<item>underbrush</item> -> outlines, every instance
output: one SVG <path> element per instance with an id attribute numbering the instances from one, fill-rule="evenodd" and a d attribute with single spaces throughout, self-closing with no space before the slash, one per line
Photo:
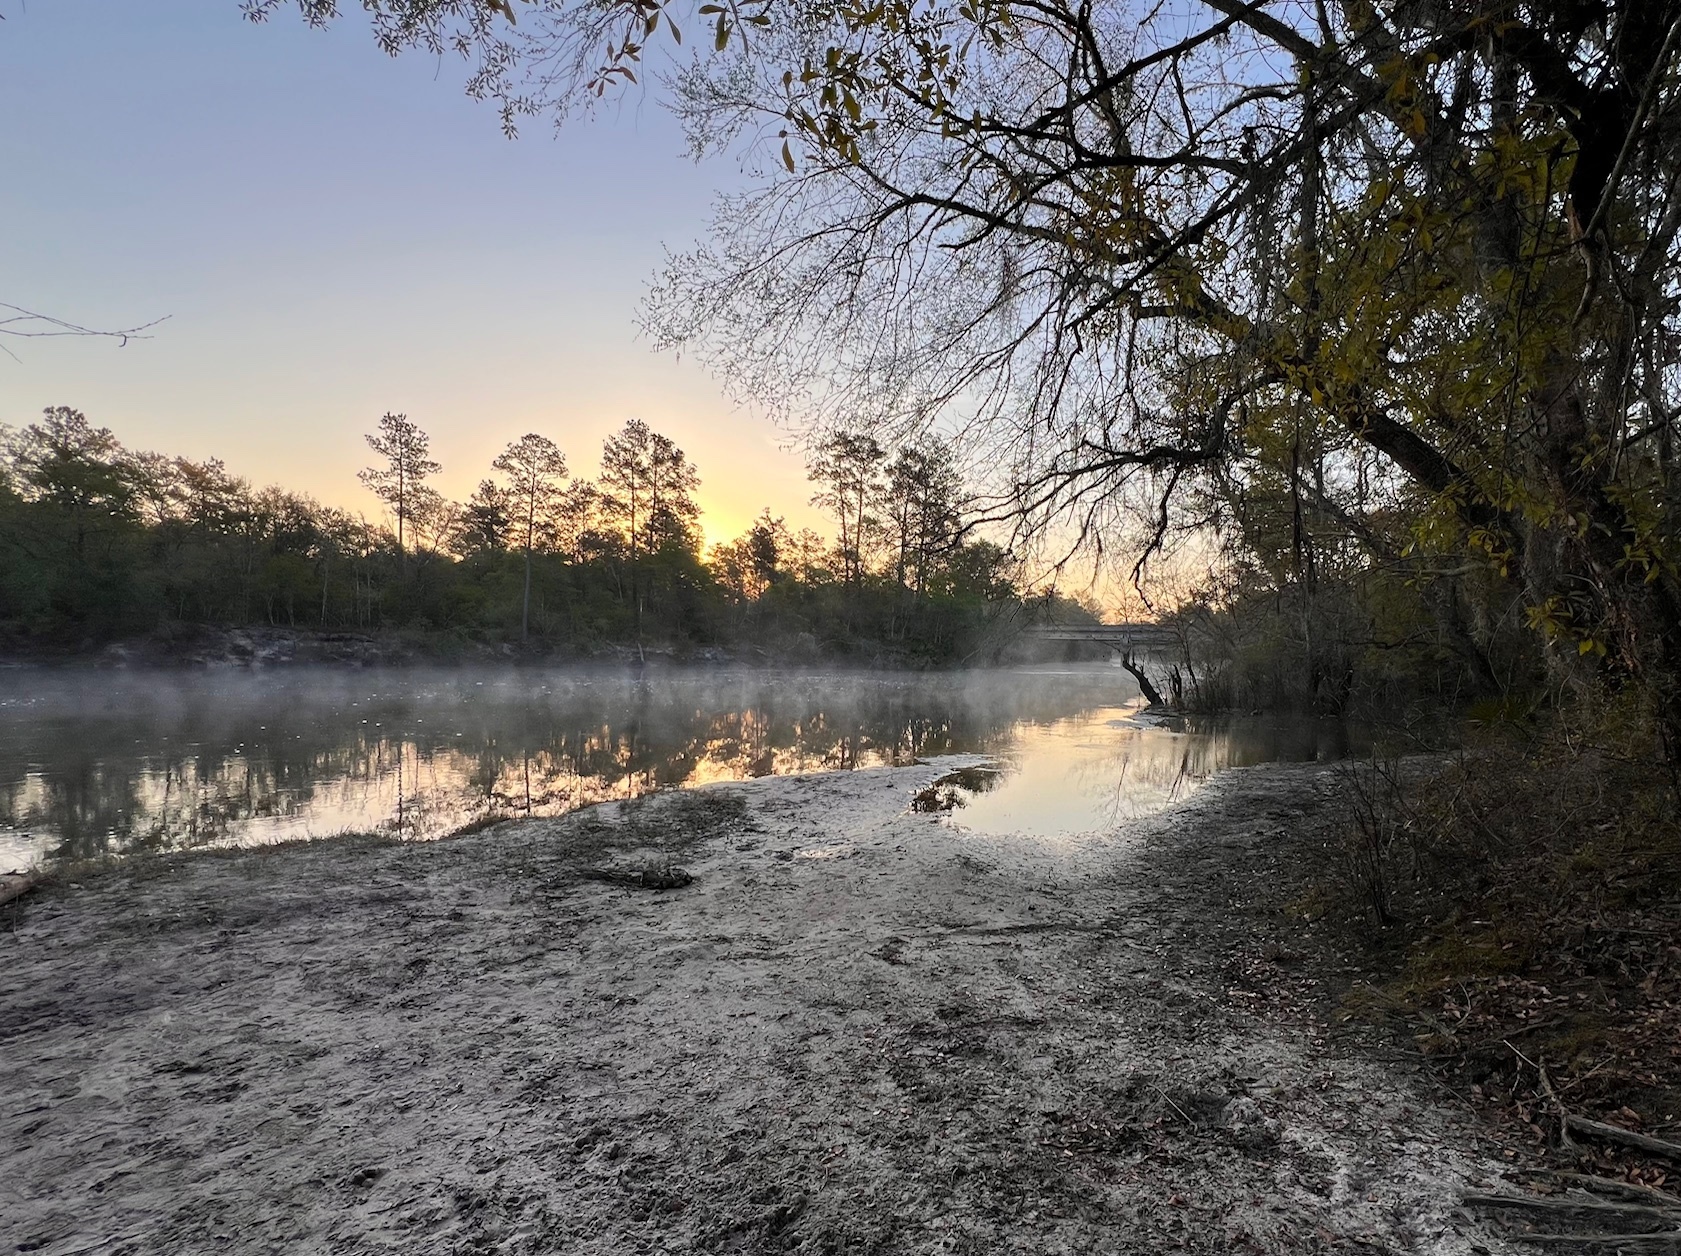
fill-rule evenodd
<path id="1" fill-rule="evenodd" d="M 1681 1158 L 1642 1160 L 1599 1139 L 1575 1146 L 1570 1133 L 1588 1119 L 1675 1141 L 1681 1134 L 1681 814 L 1674 781 L 1640 722 L 1613 714 L 1524 735 L 1509 728 L 1447 760 L 1363 764 L 1344 771 L 1349 816 L 1328 877 L 1301 907 L 1311 914 L 1339 918 L 1382 976 L 1349 992 L 1344 1014 L 1402 1026 L 1439 1076 L 1514 1138 L 1653 1185 L 1681 1184 Z"/>

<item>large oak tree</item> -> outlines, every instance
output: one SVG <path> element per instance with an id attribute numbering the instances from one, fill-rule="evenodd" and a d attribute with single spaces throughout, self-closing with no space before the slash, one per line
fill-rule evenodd
<path id="1" fill-rule="evenodd" d="M 1642 685 L 1681 750 L 1681 570 L 1677 566 L 1676 232 L 1681 229 L 1681 82 L 1675 69 L 1681 0 L 1209 0 L 1179 7 L 1122 0 L 726 0 L 693 8 L 650 0 L 364 0 L 387 48 L 456 46 L 476 58 L 471 90 L 499 101 L 508 126 L 635 78 L 662 37 L 663 79 L 698 148 L 733 147 L 759 156 L 759 187 L 721 203 L 713 241 L 674 263 L 655 296 L 651 321 L 665 342 L 701 346 L 735 386 L 774 407 L 866 428 L 891 442 L 939 426 L 986 455 L 999 510 L 1035 523 L 1069 515 L 1101 535 L 1119 502 L 1154 496 L 1162 529 L 1187 489 L 1225 501 L 1259 483 L 1281 483 L 1294 506 L 1368 536 L 1374 519 L 1405 516 L 1418 552 L 1477 563 L 1513 589 L 1565 674 Z M 328 0 L 299 0 L 313 21 L 332 15 Z"/>

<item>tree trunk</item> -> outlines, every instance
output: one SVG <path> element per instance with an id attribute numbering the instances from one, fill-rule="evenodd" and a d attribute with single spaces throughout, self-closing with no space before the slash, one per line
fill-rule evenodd
<path id="1" fill-rule="evenodd" d="M 1135 661 L 1131 653 L 1124 651 L 1120 653 L 1120 663 L 1133 677 L 1138 684 L 1142 694 L 1150 707 L 1161 707 L 1165 705 L 1160 694 L 1148 676 Z"/>
<path id="2" fill-rule="evenodd" d="M 406 511 L 406 502 L 404 476 L 401 464 L 399 463 L 398 484 L 397 519 L 397 536 L 400 568 L 406 575 L 407 565 L 406 552 L 404 542 L 404 518 Z"/>
<path id="3" fill-rule="evenodd" d="M 527 485 L 527 529 L 524 548 L 524 584 L 522 604 L 522 643 L 528 641 L 529 629 L 529 616 L 532 580 L 532 549 L 534 537 L 534 516 L 536 492 L 535 485 Z"/>
<path id="4" fill-rule="evenodd" d="M 530 544 L 528 539 L 524 554 L 524 584 L 522 608 L 522 642 L 528 640 L 529 630 L 529 615 L 532 580 L 532 557 Z"/>

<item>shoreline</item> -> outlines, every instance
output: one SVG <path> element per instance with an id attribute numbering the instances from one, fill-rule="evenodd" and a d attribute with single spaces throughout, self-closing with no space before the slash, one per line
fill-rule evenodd
<path id="1" fill-rule="evenodd" d="M 161 672 L 244 667 L 428 667 L 596 665 L 638 667 L 645 665 L 720 665 L 759 668 L 831 666 L 917 672 L 972 668 L 974 661 L 955 658 L 934 664 L 883 643 L 858 642 L 853 650 L 828 649 L 814 637 L 776 651 L 742 643 L 722 644 L 549 641 L 481 640 L 443 634 L 398 631 L 389 633 L 262 626 L 230 627 L 185 625 L 109 641 L 88 640 L 68 649 L 43 648 L 38 645 L 0 644 L 0 672 L 132 670 Z M 996 666 L 1034 665 L 1035 660 L 999 661 Z"/>
<path id="2" fill-rule="evenodd" d="M 91 672 L 117 670 L 166 673 L 239 668 L 401 668 L 497 666 L 639 666 L 644 662 L 691 665 L 781 666 L 828 662 L 821 656 L 777 658 L 737 647 L 648 645 L 552 643 L 522 644 L 516 641 L 479 641 L 453 637 L 276 628 L 194 628 L 176 633 L 151 634 L 105 642 L 89 642 L 70 650 L 20 649 L 0 650 L 0 672 Z"/>
<path id="3" fill-rule="evenodd" d="M 1316 764 L 1237 769 L 1110 841 L 979 838 L 909 808 L 915 794 L 970 757 L 907 767 L 780 777 L 674 793 L 419 844 L 344 839 L 115 868 L 79 888 L 54 881 L 0 912 L 0 1084 L 10 1099 L 0 1117 L 0 1214 L 29 1250 L 324 1252 L 934 1251 L 1315 1251 L 1355 1243 L 1447 1253 L 1509 1249 L 1458 1213 L 1459 1194 L 1500 1172 L 1465 1116 L 1437 1108 L 1420 1081 L 1324 1025 L 1320 981 L 1276 948 L 1254 894 L 1328 820 L 1328 773 Z M 692 872 L 693 884 L 660 892 L 633 891 L 583 874 L 669 862 Z"/>

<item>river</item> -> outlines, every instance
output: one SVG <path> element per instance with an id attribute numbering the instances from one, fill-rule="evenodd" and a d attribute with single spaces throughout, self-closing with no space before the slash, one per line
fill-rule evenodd
<path id="1" fill-rule="evenodd" d="M 432 838 L 489 817 L 560 812 L 655 790 L 772 775 L 897 764 L 937 755 L 981 754 L 1001 764 L 992 789 L 966 796 L 949 823 L 980 830 L 1091 835 L 1171 804 L 1224 768 L 1276 760 L 1335 759 L 1364 750 L 1359 733 L 1332 722 L 1271 718 L 1160 722 L 1140 718 L 1136 686 L 1120 667 L 1093 665 L 945 673 L 709 668 L 289 669 L 244 672 L 14 671 L 0 674 L 0 871 L 135 851 L 267 843 L 374 829 L 407 838 Z"/>

